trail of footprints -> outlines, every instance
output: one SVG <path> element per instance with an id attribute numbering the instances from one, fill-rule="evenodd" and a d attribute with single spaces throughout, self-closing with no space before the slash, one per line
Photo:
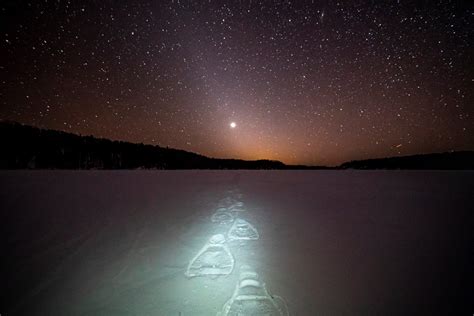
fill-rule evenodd
<path id="1" fill-rule="evenodd" d="M 209 277 L 214 278 L 229 275 L 234 271 L 235 261 L 229 242 L 234 241 L 254 241 L 260 238 L 258 231 L 253 225 L 243 218 L 246 211 L 243 204 L 240 200 L 241 196 L 238 192 L 230 191 L 232 195 L 221 200 L 217 209 L 211 217 L 212 222 L 219 226 L 229 227 L 227 234 L 214 234 L 190 261 L 185 272 L 186 277 Z M 264 283 L 256 272 L 249 265 L 241 265 L 239 273 L 239 279 L 234 291 L 217 316 L 241 316 L 245 315 L 278 316 L 289 316 L 288 310 L 285 302 L 281 297 L 269 294 Z"/>

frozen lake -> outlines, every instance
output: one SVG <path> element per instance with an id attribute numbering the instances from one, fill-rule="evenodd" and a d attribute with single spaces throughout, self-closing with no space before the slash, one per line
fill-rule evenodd
<path id="1" fill-rule="evenodd" d="M 428 314 L 437 315 L 472 314 L 474 286 L 472 252 L 474 185 L 474 172 L 386 171 L 2 171 L 0 175 L 2 250 L 1 315 L 215 315 L 231 297 L 239 280 L 239 269 L 243 264 L 253 268 L 271 295 L 281 296 L 292 315 L 387 315 Z M 235 259 L 235 265 L 229 275 L 186 277 L 185 273 L 190 261 L 209 240 L 212 235 L 221 234 L 227 236 L 232 223 L 220 224 L 210 218 L 227 198 L 241 202 L 241 210 L 231 213 L 252 225 L 259 233 L 252 232 L 252 240 L 229 240 L 224 243 Z"/>

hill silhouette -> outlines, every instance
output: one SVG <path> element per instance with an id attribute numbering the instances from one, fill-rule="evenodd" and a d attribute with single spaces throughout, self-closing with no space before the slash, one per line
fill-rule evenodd
<path id="1" fill-rule="evenodd" d="M 384 158 L 361 160 L 357 160 L 344 163 L 339 167 L 342 169 L 388 169 L 392 170 L 396 169 L 411 170 L 474 170 L 474 151 L 459 151 L 457 152 L 451 152 L 415 155 L 408 156 Z"/>
<path id="2" fill-rule="evenodd" d="M 52 130 L 47 130 L 8 121 L 0 121 L 0 139 L 2 151 L 0 155 L 0 169 L 137 169 L 141 168 L 146 169 L 302 169 L 319 167 L 295 166 L 289 166 L 279 161 L 265 160 L 248 161 L 237 159 L 223 159 L 211 158 L 191 152 L 164 147 L 103 139 L 90 136 L 80 136 L 75 134 Z"/>
<path id="3" fill-rule="evenodd" d="M 42 129 L 14 122 L 0 120 L 0 169 L 280 169 L 284 170 L 295 169 L 408 169 L 467 170 L 474 170 L 474 152 L 470 151 L 442 153 L 351 161 L 334 168 L 321 166 L 287 165 L 279 161 L 267 160 L 259 160 L 251 161 L 236 159 L 221 159 L 208 157 L 187 151 L 153 145 L 139 144 L 98 138 L 90 136 L 83 136 L 59 131 Z"/>

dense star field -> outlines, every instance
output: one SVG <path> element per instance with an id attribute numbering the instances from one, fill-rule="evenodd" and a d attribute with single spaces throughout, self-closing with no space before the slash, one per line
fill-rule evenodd
<path id="1" fill-rule="evenodd" d="M 0 118 L 42 127 L 95 136 L 179 148 L 211 156 L 250 159 L 276 159 L 287 163 L 335 165 L 347 160 L 442 151 L 474 149 L 473 117 L 474 113 L 473 8 L 467 1 L 420 1 L 416 4 L 399 1 L 280 1 L 182 1 L 3 1 L 0 7 L 1 42 L 0 85 Z"/>

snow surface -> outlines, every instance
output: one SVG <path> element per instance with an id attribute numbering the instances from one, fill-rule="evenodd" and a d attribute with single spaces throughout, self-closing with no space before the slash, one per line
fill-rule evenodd
<path id="1" fill-rule="evenodd" d="M 280 296 L 286 301 L 291 315 L 385 315 L 474 313 L 471 297 L 474 292 L 472 251 L 474 172 L 336 171 L 2 171 L 0 175 L 0 188 L 2 247 L 1 315 L 216 315 L 231 296 L 238 281 L 238 268 L 247 263 L 257 272 L 271 294 Z M 236 270 L 229 276 L 213 278 L 199 277 L 189 279 L 183 275 L 189 262 L 213 234 L 226 234 L 228 227 L 214 223 L 209 219 L 229 192 L 241 192 L 244 211 L 237 214 L 255 226 L 261 236 L 258 240 L 233 243 L 229 246 L 235 258 Z"/>

